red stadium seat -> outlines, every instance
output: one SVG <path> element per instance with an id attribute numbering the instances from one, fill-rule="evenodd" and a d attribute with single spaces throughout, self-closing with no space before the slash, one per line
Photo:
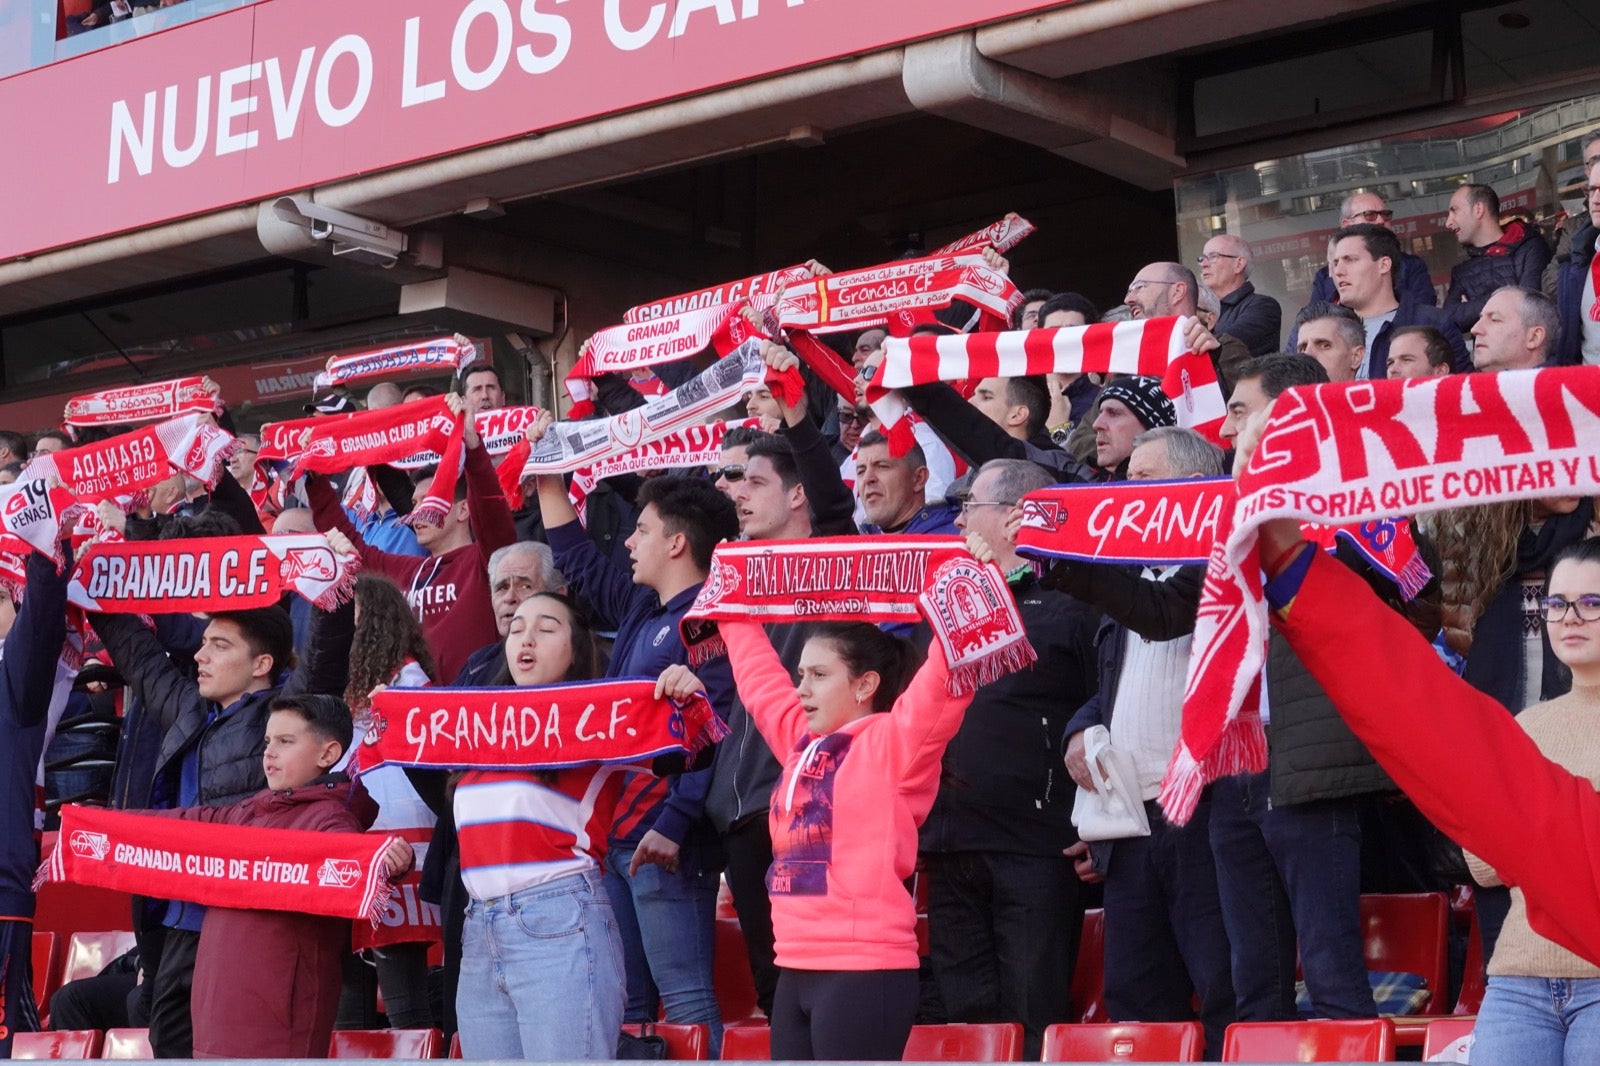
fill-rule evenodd
<path id="1" fill-rule="evenodd" d="M 421 1060 L 438 1058 L 443 1036 L 438 1029 L 421 1029 L 337 1030 L 332 1033 L 328 1054 L 330 1059 L 388 1059 Z"/>
<path id="2" fill-rule="evenodd" d="M 147 1029 L 122 1028 L 124 1029 L 110 1029 L 105 1032 L 102 1052 L 102 1058 L 116 1060 L 151 1060 L 153 1056 Z"/>
<path id="3" fill-rule="evenodd" d="M 1199 1022 L 1168 1023 L 1057 1024 L 1049 1026 L 1044 1033 L 1042 1062 L 1200 1062 L 1204 1049 L 1204 1030 Z"/>
<path id="4" fill-rule="evenodd" d="M 55 933 L 46 931 L 32 933 L 31 958 L 32 986 L 34 991 L 36 1006 L 42 1016 L 47 1010 L 50 997 L 57 985 L 58 938 Z M 36 1057 L 63 1057 L 44 1055 Z"/>
<path id="5" fill-rule="evenodd" d="M 1069 993 L 1072 1016 L 1077 1022 L 1092 1023 L 1103 1023 L 1111 1021 L 1104 1006 L 1104 919 L 1103 910 L 1096 908 L 1085 911 L 1077 958 Z"/>
<path id="6" fill-rule="evenodd" d="M 716 918 L 721 919 L 726 918 L 737 919 L 737 913 L 730 888 L 726 880 L 722 879 L 719 884 L 716 906 Z"/>
<path id="7" fill-rule="evenodd" d="M 666 1059 L 685 1061 L 705 1061 L 709 1056 L 710 1039 L 708 1025 L 698 1024 L 653 1023 L 649 1028 L 650 1033 L 664 1038 L 667 1048 Z M 623 1030 L 636 1036 L 642 1035 L 645 1026 L 636 1023 L 624 1025 Z"/>
<path id="8" fill-rule="evenodd" d="M 1427 1061 L 1442 1053 L 1453 1044 L 1472 1032 L 1475 1027 L 1476 1017 L 1454 1016 L 1435 1020 L 1429 1023 L 1422 1047 L 1422 1060 Z"/>
<path id="9" fill-rule="evenodd" d="M 1023 1027 L 1017 1023 L 983 1023 L 976 1024 L 914 1025 L 903 1056 L 903 1061 L 996 1062 L 1020 1061 L 1023 1041 Z"/>
<path id="10" fill-rule="evenodd" d="M 115 931 L 111 932 L 73 932 L 68 940 L 58 985 L 88 977 L 96 976 L 115 959 L 135 947 L 135 937 L 132 932 Z"/>
<path id="11" fill-rule="evenodd" d="M 33 1033 L 20 1031 L 14 1035 L 11 1058 L 15 1060 L 66 1059 L 90 1059 L 99 1057 L 101 1044 L 101 1033 L 96 1030 L 70 1030 Z"/>
<path id="12" fill-rule="evenodd" d="M 770 1028 L 764 1025 L 732 1025 L 724 1029 L 721 1058 L 725 1060 L 754 1061 L 763 1061 L 770 1060 Z"/>
<path id="13" fill-rule="evenodd" d="M 1388 1018 L 1351 1020 L 1317 1020 L 1294 1022 L 1237 1023 L 1228 1027 L 1225 1037 L 1222 1061 L 1286 1063 L 1394 1061 L 1395 1051 L 1394 1025 Z"/>
<path id="14" fill-rule="evenodd" d="M 458 1060 L 462 1058 L 460 1038 L 459 1031 L 452 1034 L 449 1047 L 448 1058 Z"/>
<path id="15" fill-rule="evenodd" d="M 1486 992 L 1486 964 L 1484 959 L 1481 926 L 1474 911 L 1471 923 L 1463 970 L 1462 984 L 1452 1013 L 1456 1015 L 1476 1015 Z"/>
<path id="16" fill-rule="evenodd" d="M 747 949 L 737 918 L 718 918 L 716 922 L 713 978 L 714 990 L 725 1024 L 736 1024 L 764 1017 L 758 1005 Z"/>
<path id="17" fill-rule="evenodd" d="M 1447 945 L 1447 898 L 1441 892 L 1407 894 L 1365 895 L 1360 899 L 1365 954 L 1368 970 L 1395 971 L 1418 974 L 1426 979 L 1430 998 L 1418 1014 L 1444 1014 L 1447 1008 L 1448 980 Z"/>

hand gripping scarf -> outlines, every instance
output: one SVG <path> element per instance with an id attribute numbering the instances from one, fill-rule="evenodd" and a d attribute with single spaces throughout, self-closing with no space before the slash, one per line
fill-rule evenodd
<path id="1" fill-rule="evenodd" d="M 473 417 L 474 427 L 480 438 L 481 444 L 491 458 L 498 459 L 507 455 L 520 443 L 524 441 L 526 429 L 535 423 L 543 410 L 536 406 L 510 406 L 478 413 Z M 437 452 L 423 451 L 392 462 L 388 465 L 404 470 L 413 470 L 440 464 L 442 458 Z"/>
<path id="2" fill-rule="evenodd" d="M 218 407 L 215 395 L 208 390 L 203 376 L 195 376 L 173 380 L 97 391 L 72 398 L 65 406 L 64 425 L 68 427 L 89 427 L 165 420 L 192 413 L 214 414 Z"/>
<path id="3" fill-rule="evenodd" d="M 291 480 L 309 471 L 330 474 L 361 466 L 399 462 L 420 451 L 433 451 L 440 455 L 437 472 L 425 497 L 406 520 L 438 526 L 454 504 L 455 483 L 461 471 L 464 417 L 453 414 L 444 397 L 431 397 L 376 410 L 274 423 L 264 427 L 256 465 L 264 471 L 275 461 L 294 460 Z M 307 429 L 311 433 L 302 448 L 299 440 Z"/>
<path id="4" fill-rule="evenodd" d="M 322 534 L 287 535 L 243 536 L 91 544 L 77 561 L 68 590 L 68 602 L 89 610 L 114 613 L 210 612 L 256 608 L 275 604 L 289 590 L 327 611 L 349 600 L 359 566 L 359 556 L 336 554 Z"/>
<path id="5" fill-rule="evenodd" d="M 1010 279 L 989 267 L 980 255 L 969 253 L 897 261 L 859 270 L 823 275 L 808 283 L 791 285 L 776 302 L 775 311 L 780 326 L 823 333 L 879 325 L 890 315 L 905 309 L 934 309 L 948 306 L 956 299 L 964 300 L 1003 324 L 1022 296 Z M 768 301 L 753 301 L 759 307 Z"/>
<path id="6" fill-rule="evenodd" d="M 716 549 L 708 577 L 680 627 L 694 665 L 726 652 L 713 623 L 728 620 L 771 622 L 818 621 L 912 622 L 926 617 L 950 664 L 949 692 L 961 695 L 1027 666 L 1036 659 L 1002 572 L 992 564 L 979 564 L 961 538 L 913 535 L 724 543 Z"/>
<path id="7" fill-rule="evenodd" d="M 594 412 L 592 379 L 606 373 L 625 373 L 637 368 L 690 358 L 711 345 L 720 357 L 728 354 L 753 335 L 753 330 L 739 312 L 741 305 L 730 302 L 638 323 L 628 323 L 603 329 L 590 337 L 564 382 L 573 404 L 569 414 L 573 419 L 589 418 Z"/>
<path id="8" fill-rule="evenodd" d="M 228 459 L 241 447 L 238 441 L 204 416 L 192 414 L 101 441 L 39 456 L 29 463 L 22 477 L 59 477 L 69 492 L 80 502 L 90 504 L 151 487 L 178 471 L 198 479 L 209 489 L 214 488 Z"/>
<path id="9" fill-rule="evenodd" d="M 1036 231 L 1034 224 L 1012 211 L 997 222 L 935 250 L 934 255 L 954 255 L 993 246 L 999 252 L 1007 252 Z"/>
<path id="10" fill-rule="evenodd" d="M 231 825 L 90 808 L 70 804 L 62 807 L 58 846 L 39 869 L 34 889 L 48 882 L 64 882 L 230 909 L 286 911 L 376 921 L 391 891 L 382 860 L 389 839 L 356 833 L 336 833 Z"/>
<path id="11" fill-rule="evenodd" d="M 1237 491 L 1232 478 L 1190 479 L 1171 481 L 1144 480 L 1103 484 L 1061 485 L 1029 493 L 1021 499 L 1022 520 L 1016 550 L 1027 555 L 1093 562 L 1140 565 L 1192 565 L 1205 563 L 1218 539 L 1222 519 L 1233 509 Z M 1331 553 L 1340 541 L 1350 545 L 1372 566 L 1396 585 L 1407 600 L 1414 598 L 1433 576 L 1418 550 L 1407 518 L 1400 516 L 1335 526 L 1305 523 L 1301 529 L 1306 538 Z"/>
<path id="12" fill-rule="evenodd" d="M 1266 520 L 1284 517 L 1349 524 L 1504 500 L 1593 495 L 1600 491 L 1600 367 L 1566 367 L 1406 381 L 1370 381 L 1292 388 L 1276 399 L 1270 423 L 1239 482 L 1237 501 L 1222 521 L 1222 535 L 1209 556 L 1189 668 L 1180 744 L 1167 771 L 1160 799 L 1170 821 L 1182 825 L 1192 813 L 1203 785 L 1221 776 L 1262 769 L 1267 759 L 1257 700 L 1268 629 L 1257 530 Z"/>
<path id="13" fill-rule="evenodd" d="M 601 681 L 519 688 L 390 688 L 375 694 L 359 757 L 360 773 L 388 764 L 437 769 L 553 770 L 593 764 L 632 764 L 677 751 L 695 752 L 726 737 L 727 728 L 701 693 L 682 703 L 656 698 L 654 678 L 614 678 Z"/>
<path id="14" fill-rule="evenodd" d="M 329 358 L 326 368 L 317 374 L 313 389 L 320 390 L 391 375 L 398 372 L 452 370 L 458 372 L 477 361 L 477 349 L 471 340 L 459 333 L 453 336 Z"/>
<path id="15" fill-rule="evenodd" d="M 770 379 L 758 340 L 752 339 L 671 393 L 609 418 L 555 423 L 532 450 L 522 472 L 522 479 L 543 474 L 569 473 L 601 461 L 619 456 L 697 423 L 731 405 L 745 392 L 765 384 L 776 391 L 803 389 L 797 370 Z"/>
<path id="16" fill-rule="evenodd" d="M 930 382 L 1061 373 L 1129 374 L 1161 378 L 1163 391 L 1172 399 L 1179 426 L 1195 429 L 1215 441 L 1227 408 L 1210 357 L 1188 352 L 1184 337 L 1188 319 L 1171 317 L 1076 327 L 886 339 L 885 361 L 867 390 L 867 399 L 877 413 L 892 444 L 905 436 L 894 431 L 907 407 L 891 390 Z"/>
<path id="17" fill-rule="evenodd" d="M 53 485 L 48 478 L 36 476 L 26 477 L 0 488 L 0 531 L 8 535 L 5 542 L 11 551 L 20 543 L 61 563 L 59 540 L 65 514 L 76 504 L 71 494 L 65 487 Z"/>

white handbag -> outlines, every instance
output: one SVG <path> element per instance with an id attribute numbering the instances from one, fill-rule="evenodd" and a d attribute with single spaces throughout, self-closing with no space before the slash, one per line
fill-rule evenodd
<path id="1" fill-rule="evenodd" d="M 1150 835 L 1149 823 L 1138 782 L 1138 774 L 1131 755 L 1112 748 L 1108 728 L 1096 725 L 1085 731 L 1085 756 L 1095 792 L 1079 787 L 1071 818 L 1081 840 L 1092 842 Z"/>

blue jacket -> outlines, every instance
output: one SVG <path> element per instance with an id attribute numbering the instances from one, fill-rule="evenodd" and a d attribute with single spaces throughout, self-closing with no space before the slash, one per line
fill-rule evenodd
<path id="1" fill-rule="evenodd" d="M 34 833 L 37 770 L 43 751 L 47 714 L 60 652 L 65 641 L 66 574 L 57 572 L 54 562 L 35 552 L 27 560 L 26 591 L 11 630 L 6 637 L 0 669 L 0 918 L 32 919 L 36 902 L 31 886 L 39 859 Z"/>
<path id="2" fill-rule="evenodd" d="M 920 509 L 903 528 L 894 532 L 898 534 L 960 535 L 960 531 L 955 527 L 954 520 L 959 509 L 953 504 L 929 504 Z M 869 523 L 862 526 L 862 532 L 867 535 L 882 535 L 885 531 L 877 526 Z"/>
<path id="3" fill-rule="evenodd" d="M 1582 326 L 1587 309 L 1582 306 L 1584 286 L 1589 272 L 1600 232 L 1591 224 L 1583 227 L 1572 237 L 1569 256 L 1560 262 L 1557 277 L 1557 303 L 1561 326 L 1552 362 L 1556 365 L 1579 365 L 1582 361 Z"/>
<path id="4" fill-rule="evenodd" d="M 557 565 L 568 580 L 570 589 L 618 631 L 606 677 L 656 677 L 669 665 L 689 663 L 679 626 L 701 587 L 693 585 L 662 605 L 653 589 L 633 583 L 631 572 L 621 569 L 598 550 L 577 522 L 545 530 Z M 700 823 L 706 828 L 702 840 L 712 835 L 703 815 L 711 777 L 710 767 L 654 780 L 646 789 L 628 788 L 617 810 L 613 831 L 613 843 L 635 843 L 652 828 L 681 846 L 690 842 L 691 831 Z M 725 656 L 696 669 L 714 709 L 726 721 L 734 693 L 731 665 Z M 679 864 L 688 867 L 687 854 Z"/>
<path id="5" fill-rule="evenodd" d="M 1420 258 L 1409 253 L 1403 253 L 1396 288 L 1397 297 L 1403 301 L 1409 299 L 1428 306 L 1437 306 L 1438 299 L 1427 263 Z M 1338 302 L 1338 292 L 1325 265 L 1315 274 L 1308 302 Z"/>

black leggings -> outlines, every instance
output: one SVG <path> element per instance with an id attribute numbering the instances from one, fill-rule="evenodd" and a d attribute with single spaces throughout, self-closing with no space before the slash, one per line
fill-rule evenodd
<path id="1" fill-rule="evenodd" d="M 817 1060 L 898 1061 L 902 1057 L 920 999 L 917 970 L 821 971 L 780 968 L 771 1023 L 771 1053 L 773 1060 Z"/>

